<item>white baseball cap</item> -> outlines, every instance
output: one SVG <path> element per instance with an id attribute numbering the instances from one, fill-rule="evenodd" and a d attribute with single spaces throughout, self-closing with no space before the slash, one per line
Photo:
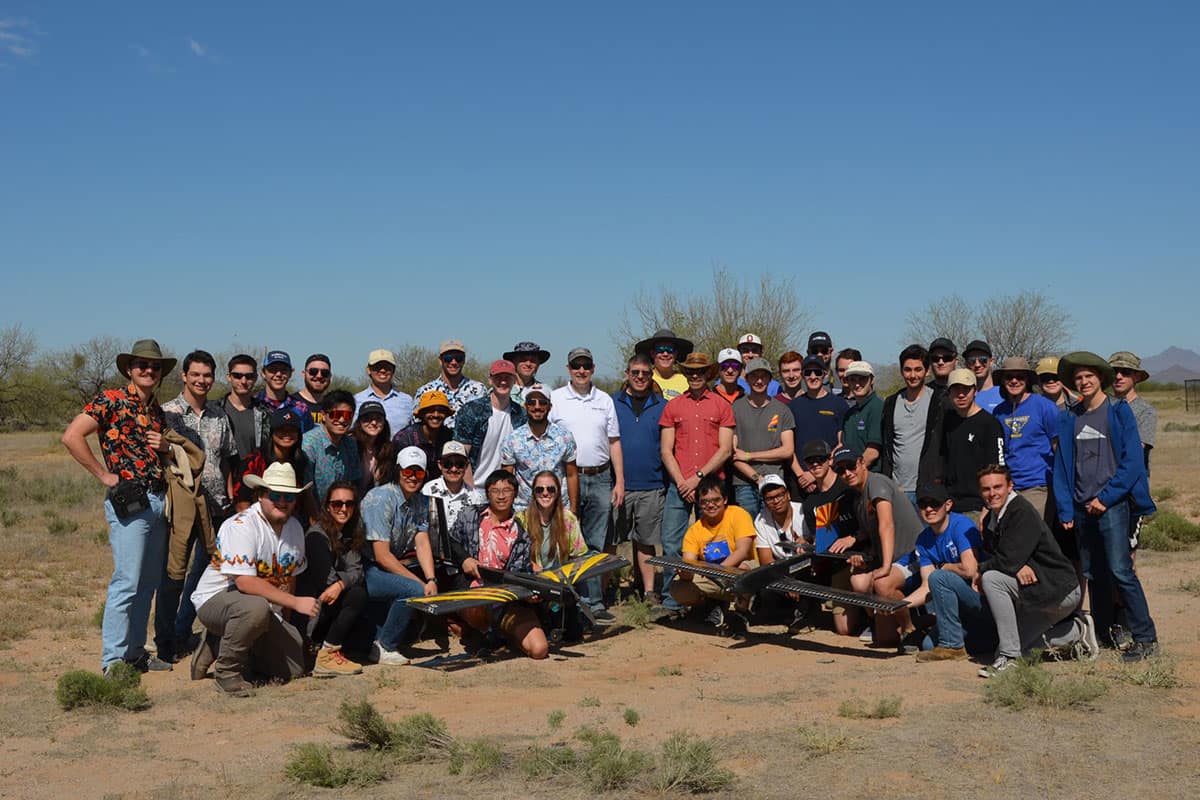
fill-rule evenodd
<path id="1" fill-rule="evenodd" d="M 718 352 L 717 364 L 721 364 L 728 361 L 735 361 L 740 364 L 742 360 L 741 354 L 736 349 L 730 348 L 724 348 Z"/>
<path id="2" fill-rule="evenodd" d="M 422 469 L 427 469 L 427 457 L 423 450 L 414 446 L 402 448 L 397 455 L 396 464 L 402 468 L 418 467 Z"/>

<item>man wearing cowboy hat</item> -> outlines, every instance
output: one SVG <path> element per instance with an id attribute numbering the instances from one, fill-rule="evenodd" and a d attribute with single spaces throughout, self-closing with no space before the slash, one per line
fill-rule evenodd
<path id="1" fill-rule="evenodd" d="M 1110 355 L 1109 362 L 1114 371 L 1114 376 L 1112 388 L 1114 397 L 1125 401 L 1133 412 L 1143 446 L 1147 474 L 1150 470 L 1150 452 L 1154 447 L 1157 422 L 1157 411 L 1149 402 L 1138 396 L 1136 385 L 1147 380 L 1151 376 L 1141 367 L 1141 359 L 1130 351 L 1120 351 Z"/>
<path id="2" fill-rule="evenodd" d="M 1058 409 L 1054 402 L 1032 392 L 1038 378 L 1024 357 L 1008 357 L 993 374 L 993 380 L 1000 389 L 1004 398 L 992 413 L 1004 428 L 1005 450 L 1005 463 L 1011 471 L 1015 490 L 1028 500 L 1041 515 L 1045 514 L 1048 496 L 1047 489 L 1052 468 L 1057 431 Z"/>
<path id="3" fill-rule="evenodd" d="M 685 532 L 693 512 L 700 518 L 695 489 L 704 477 L 713 474 L 722 475 L 721 468 L 732 454 L 733 434 L 736 423 L 730 405 L 708 387 L 715 376 L 716 365 L 706 353 L 690 353 L 681 366 L 689 389 L 666 403 L 659 421 L 661 429 L 660 450 L 664 467 L 670 479 L 663 514 L 662 544 L 664 555 L 680 557 Z M 674 612 L 682 611 L 682 606 L 669 595 L 670 585 L 674 577 L 674 570 L 663 570 L 663 588 L 664 606 Z"/>
<path id="4" fill-rule="evenodd" d="M 389 427 L 393 434 L 397 434 L 412 423 L 414 404 L 413 397 L 395 388 L 393 381 L 396 364 L 395 355 L 388 349 L 377 349 L 370 352 L 366 366 L 369 383 L 367 387 L 354 395 L 356 408 L 369 400 L 373 400 L 382 404 Z"/>
<path id="5" fill-rule="evenodd" d="M 669 328 L 660 328 L 649 338 L 639 341 L 635 346 L 635 352 L 649 354 L 654 362 L 654 381 L 661 391 L 665 399 L 669 400 L 689 390 L 689 382 L 676 368 L 677 360 L 686 358 L 693 350 L 693 342 L 679 337 Z"/>
<path id="6" fill-rule="evenodd" d="M 202 680 L 212 665 L 217 690 L 229 696 L 244 697 L 253 693 L 245 674 L 252 670 L 272 678 L 293 679 L 305 673 L 301 632 L 282 617 L 286 609 L 311 618 L 319 612 L 318 598 L 295 595 L 296 577 L 307 568 L 303 527 L 292 515 L 302 492 L 310 488 L 311 482 L 299 487 L 292 465 L 278 461 L 267 468 L 261 477 L 250 474 L 243 481 L 256 492 L 257 503 L 223 523 L 216 537 L 216 552 L 191 598 L 208 633 L 191 661 L 191 679 Z"/>
<path id="7" fill-rule="evenodd" d="M 1077 532 L 1084 575 L 1088 578 L 1092 612 L 1102 639 L 1109 640 L 1117 591 L 1123 600 L 1134 642 L 1122 657 L 1131 663 L 1158 653 L 1157 634 L 1140 580 L 1134 570 L 1129 533 L 1131 516 L 1151 514 L 1156 510 L 1150 495 L 1142 445 L 1133 411 L 1123 399 L 1111 400 L 1103 393 L 1115 380 L 1114 368 L 1097 354 L 1081 350 L 1060 357 L 1059 374 L 1064 383 L 1073 384 L 1082 396 L 1077 406 L 1059 413 L 1058 440 L 1053 473 L 1053 487 L 1059 518 L 1064 528 Z"/>
<path id="8" fill-rule="evenodd" d="M 146 338 L 115 358 L 118 371 L 130 381 L 124 389 L 101 390 L 67 426 L 61 441 L 73 458 L 108 489 L 105 508 L 115 569 L 108 588 L 102 627 L 102 668 L 123 660 L 140 669 L 170 670 L 170 665 L 148 655 L 144 648 L 151 601 L 162 574 L 167 536 L 164 510 L 166 479 L 159 455 L 166 448 L 161 434 L 166 424 L 164 414 L 154 394 L 163 377 L 175 367 L 177 359 L 165 357 L 157 341 Z M 97 436 L 103 461 L 96 460 L 86 440 L 89 435 Z"/>
<path id="9" fill-rule="evenodd" d="M 513 349 L 504 353 L 502 357 L 514 364 L 517 372 L 517 380 L 512 391 L 512 402 L 524 405 L 524 390 L 538 383 L 537 376 L 538 368 L 549 360 L 551 355 L 549 351 L 542 349 L 537 343 L 529 341 L 522 341 L 514 345 Z"/>

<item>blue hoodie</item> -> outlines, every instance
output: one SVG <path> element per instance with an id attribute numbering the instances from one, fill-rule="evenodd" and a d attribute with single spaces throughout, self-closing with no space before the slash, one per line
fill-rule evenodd
<path id="1" fill-rule="evenodd" d="M 1117 465 L 1115 473 L 1096 498 L 1107 508 L 1129 497 L 1131 503 L 1131 513 L 1138 515 L 1152 514 L 1157 510 L 1150 495 L 1142 445 L 1134 415 L 1126 401 L 1109 398 L 1109 426 L 1110 442 Z M 1073 407 L 1061 411 L 1058 418 L 1058 445 L 1055 456 L 1053 478 L 1055 500 L 1060 521 L 1075 520 L 1074 488 L 1075 484 L 1075 417 L 1084 412 L 1082 402 Z"/>

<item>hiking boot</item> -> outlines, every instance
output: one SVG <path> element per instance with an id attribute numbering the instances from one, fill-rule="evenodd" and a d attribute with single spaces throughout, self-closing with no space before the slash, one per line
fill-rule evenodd
<path id="1" fill-rule="evenodd" d="M 253 686 L 240 675 L 235 676 L 217 677 L 213 680 L 217 690 L 222 694 L 229 697 L 251 697 L 254 693 Z"/>
<path id="2" fill-rule="evenodd" d="M 968 655 L 964 647 L 953 648 L 940 646 L 937 646 L 932 649 L 920 652 L 916 656 L 916 661 L 921 663 L 941 661 L 953 661 L 966 660 Z"/>
<path id="3" fill-rule="evenodd" d="M 1018 663 L 1017 659 L 1001 655 L 996 657 L 992 664 L 987 666 L 981 667 L 977 674 L 983 678 L 990 678 L 1008 669 L 1013 667 Z"/>
<path id="4" fill-rule="evenodd" d="M 339 647 L 327 646 L 320 649 L 317 653 L 314 666 L 312 671 L 314 675 L 323 675 L 336 676 L 361 674 L 363 670 L 361 665 L 346 658 Z"/>
<path id="5" fill-rule="evenodd" d="M 1122 661 L 1126 663 L 1135 663 L 1159 654 L 1159 647 L 1157 641 L 1143 642 L 1134 641 L 1128 649 L 1122 654 Z"/>
<path id="6" fill-rule="evenodd" d="M 219 640 L 214 634 L 208 633 L 193 652 L 190 664 L 190 675 L 192 680 L 201 680 L 206 677 L 209 669 L 216 659 Z"/>
<path id="7" fill-rule="evenodd" d="M 1077 615 L 1082 625 L 1081 639 L 1077 642 L 1076 657 L 1080 660 L 1093 661 L 1097 659 L 1100 653 L 1100 647 L 1093 618 L 1089 613 L 1081 612 Z"/>
<path id="8" fill-rule="evenodd" d="M 400 666 L 410 664 L 410 659 L 397 651 L 384 648 L 378 641 L 373 643 L 370 655 L 370 660 L 381 665 L 389 665 Z"/>

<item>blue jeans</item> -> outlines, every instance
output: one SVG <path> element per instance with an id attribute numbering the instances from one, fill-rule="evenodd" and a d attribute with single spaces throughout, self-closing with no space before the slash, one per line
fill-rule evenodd
<path id="1" fill-rule="evenodd" d="M 154 617 L 154 635 L 159 657 L 166 659 L 177 654 L 180 648 L 187 645 L 196 613 L 191 597 L 209 562 L 202 535 L 195 529 L 189 547 L 189 551 L 192 561 L 183 581 L 173 580 L 167 575 L 165 562 L 156 595 Z"/>
<path id="2" fill-rule="evenodd" d="M 762 506 L 761 498 L 757 486 L 746 484 L 735 484 L 734 489 L 734 503 L 749 513 L 752 518 L 756 517 Z"/>
<path id="3" fill-rule="evenodd" d="M 365 570 L 365 577 L 368 596 L 372 599 L 392 600 L 386 619 L 383 624 L 377 627 L 376 638 L 383 649 L 395 651 L 401 643 L 413 613 L 413 609 L 404 602 L 409 598 L 424 596 L 423 584 L 415 580 L 389 572 L 373 564 L 367 564 Z"/>
<path id="4" fill-rule="evenodd" d="M 580 494 L 579 507 L 577 516 L 580 524 L 581 533 L 588 546 L 590 552 L 603 552 L 607 543 L 611 512 L 611 495 L 613 487 L 612 472 L 606 471 L 596 475 L 579 474 Z M 602 587 L 600 579 L 591 579 L 584 583 L 582 597 L 595 612 L 604 608 Z"/>
<path id="5" fill-rule="evenodd" d="M 990 613 L 981 594 L 974 591 L 968 581 L 959 575 L 937 568 L 929 576 L 930 606 L 936 615 L 937 625 L 936 645 L 948 648 L 962 648 L 970 638 L 973 652 L 989 652 L 996 637 Z M 964 623 L 967 629 L 964 635 Z"/>
<path id="6" fill-rule="evenodd" d="M 105 515 L 110 528 L 109 539 L 114 561 L 114 568 L 108 589 L 102 623 L 102 667 L 122 660 L 133 661 L 143 657 L 152 599 L 163 571 L 166 551 L 167 529 L 164 513 L 166 496 L 162 493 L 149 493 L 150 508 L 125 520 L 118 519 L 110 501 L 105 500 Z"/>
<path id="7" fill-rule="evenodd" d="M 663 555 L 667 556 L 680 557 L 684 535 L 690 523 L 692 513 L 699 517 L 699 512 L 695 504 L 684 501 L 680 495 L 676 486 L 673 484 L 668 487 L 663 510 L 662 545 Z M 663 606 L 672 611 L 680 610 L 684 608 L 672 598 L 669 592 L 671 583 L 675 576 L 675 569 L 664 569 L 662 590 Z"/>
<path id="8" fill-rule="evenodd" d="M 1106 637 L 1114 621 L 1117 592 L 1123 601 L 1131 633 L 1135 641 L 1144 643 L 1158 640 L 1155 626 L 1150 614 L 1143 588 L 1133 566 L 1129 539 L 1130 523 L 1130 509 L 1128 499 L 1107 508 L 1105 513 L 1097 517 L 1087 513 L 1085 507 L 1077 504 L 1075 510 L 1075 527 L 1079 537 L 1080 557 L 1084 574 L 1089 582 L 1091 612 L 1101 637 Z"/>

